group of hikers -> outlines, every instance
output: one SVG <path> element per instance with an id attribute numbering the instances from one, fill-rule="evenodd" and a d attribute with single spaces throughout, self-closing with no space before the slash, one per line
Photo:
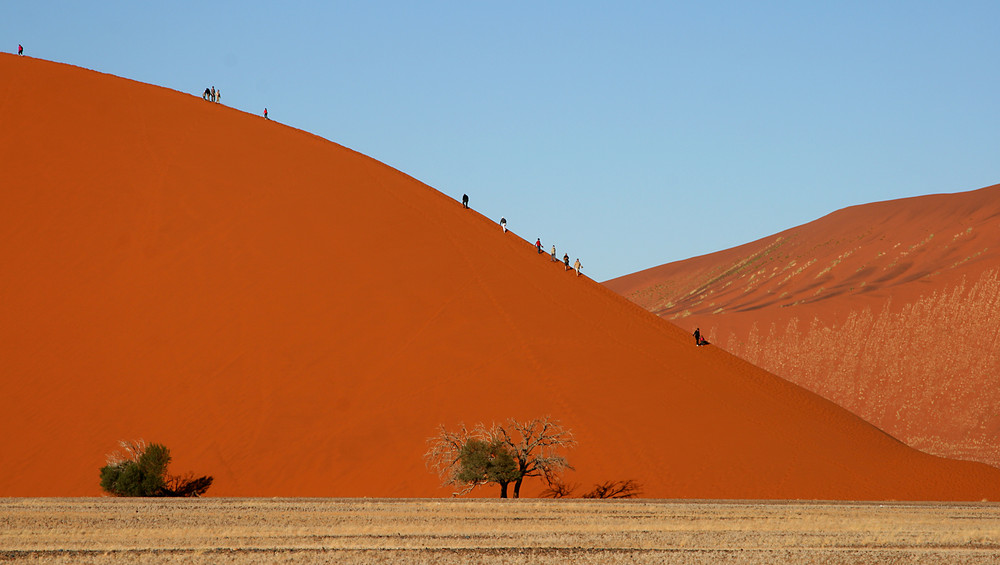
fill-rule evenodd
<path id="1" fill-rule="evenodd" d="M 582 264 L 578 257 L 571 267 L 576 271 L 577 276 L 581 275 Z M 564 254 L 562 261 L 565 271 L 570 269 L 569 254 Z M 557 257 L 556 247 L 553 244 L 550 255 L 552 262 L 561 262 Z M 462 194 L 462 203 L 464 209 L 469 209 L 469 196 L 466 194 Z M 499 224 L 505 234 L 507 231 L 507 221 L 505 217 L 501 217 Z M 535 242 L 535 246 L 538 254 L 543 254 L 542 244 L 539 237 Z"/>
<path id="2" fill-rule="evenodd" d="M 573 264 L 572 268 L 576 271 L 577 276 L 581 275 L 582 264 L 578 257 Z M 556 248 L 554 244 L 551 248 L 550 256 L 552 262 L 560 262 L 557 256 Z M 564 254 L 561 262 L 564 264 L 564 271 L 569 270 L 570 268 L 569 258 L 568 254 Z M 542 254 L 543 252 L 542 244 L 539 237 L 535 242 L 535 246 L 538 254 Z"/>
<path id="3" fill-rule="evenodd" d="M 213 85 L 211 88 L 206 88 L 203 94 L 203 99 L 207 101 L 216 102 L 221 102 L 221 89 L 217 90 Z"/>
<path id="4" fill-rule="evenodd" d="M 221 103 L 221 89 L 217 89 L 213 86 L 210 88 L 206 88 L 203 94 L 203 100 L 219 103 Z M 264 119 L 269 119 L 268 110 L 265 106 L 263 113 Z"/>

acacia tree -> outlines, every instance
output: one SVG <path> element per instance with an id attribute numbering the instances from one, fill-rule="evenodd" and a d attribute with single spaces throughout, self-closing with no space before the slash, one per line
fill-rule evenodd
<path id="1" fill-rule="evenodd" d="M 522 423 L 510 418 L 505 426 L 496 426 L 505 442 L 513 451 L 513 455 L 518 465 L 518 476 L 514 484 L 514 498 L 519 498 L 521 484 L 525 477 L 540 476 L 549 484 L 553 483 L 561 472 L 567 469 L 573 469 L 561 454 L 561 448 L 575 447 L 576 443 L 571 432 L 562 428 L 558 422 L 547 417 Z"/>
<path id="2" fill-rule="evenodd" d="M 524 478 L 538 476 L 551 485 L 561 472 L 572 468 L 560 451 L 576 445 L 571 432 L 548 417 L 521 422 L 510 418 L 506 423 L 487 428 L 481 423 L 470 431 L 463 423 L 457 432 L 450 432 L 442 425 L 437 436 L 428 439 L 429 448 L 425 456 L 427 464 L 438 472 L 445 485 L 459 485 L 463 488 L 455 495 L 466 494 L 478 485 L 495 483 L 501 487 L 500 498 L 506 498 L 508 485 L 514 483 L 513 497 L 518 499 Z"/>

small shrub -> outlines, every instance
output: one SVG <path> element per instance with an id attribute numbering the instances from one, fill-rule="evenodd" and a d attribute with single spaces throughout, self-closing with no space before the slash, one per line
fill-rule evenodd
<path id="1" fill-rule="evenodd" d="M 135 442 L 120 441 L 122 450 L 108 455 L 108 464 L 100 469 L 100 486 L 106 492 L 115 496 L 129 497 L 200 496 L 211 486 L 213 479 L 210 475 L 196 478 L 191 475 L 180 477 L 168 475 L 167 468 L 171 459 L 169 449 L 160 444 L 147 444 L 142 440 Z"/>
<path id="2" fill-rule="evenodd" d="M 642 494 L 641 485 L 635 481 L 631 479 L 619 481 L 607 481 L 603 483 L 596 484 L 591 491 L 583 495 L 583 498 L 598 499 L 634 498 Z"/>

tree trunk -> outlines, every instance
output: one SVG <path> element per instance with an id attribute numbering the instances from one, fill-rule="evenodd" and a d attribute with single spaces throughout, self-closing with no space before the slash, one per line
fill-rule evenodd
<path id="1" fill-rule="evenodd" d="M 507 482 L 503 482 L 501 483 L 497 483 L 500 485 L 501 489 L 500 494 L 500 498 L 508 498 L 508 494 L 507 491 L 508 487 L 508 483 Z M 516 499 L 516 494 L 515 497 Z"/>
<path id="2" fill-rule="evenodd" d="M 514 486 L 513 497 L 515 499 L 519 498 L 519 493 L 520 489 L 523 479 L 523 475 L 517 479 Z"/>

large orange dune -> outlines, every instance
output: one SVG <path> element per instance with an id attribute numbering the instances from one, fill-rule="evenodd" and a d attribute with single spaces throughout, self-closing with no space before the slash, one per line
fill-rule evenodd
<path id="1" fill-rule="evenodd" d="M 503 234 L 496 223 L 396 170 L 316 136 L 189 95 L 61 64 L 0 55 L 3 171 L 0 209 L 0 496 L 99 495 L 98 470 L 119 439 L 144 439 L 169 445 L 175 457 L 172 471 L 212 474 L 216 481 L 209 494 L 224 496 L 448 496 L 421 458 L 437 426 L 552 415 L 576 434 L 569 484 L 633 478 L 649 497 L 1000 500 L 1000 470 L 981 464 L 943 459 L 916 451 L 820 396 L 774 376 L 716 347 L 694 348 L 689 334 L 588 279 L 566 272 L 513 233 Z M 540 491 L 537 481 L 525 485 L 527 496 Z"/>
<path id="2" fill-rule="evenodd" d="M 689 331 L 700 326 L 713 342 L 736 355 L 821 394 L 917 448 L 940 455 L 1000 465 L 1000 386 L 1000 184 L 968 192 L 932 195 L 856 206 L 741 247 L 660 266 L 610 281 L 605 285 Z"/>

